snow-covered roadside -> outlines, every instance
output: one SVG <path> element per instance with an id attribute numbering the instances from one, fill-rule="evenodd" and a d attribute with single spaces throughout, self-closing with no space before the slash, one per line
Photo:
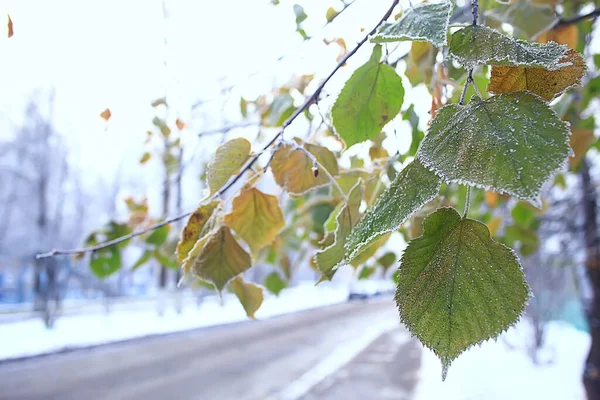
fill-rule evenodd
<path id="1" fill-rule="evenodd" d="M 450 367 L 446 382 L 441 382 L 441 364 L 435 355 L 429 350 L 422 351 L 420 381 L 416 391 L 415 400 L 443 399 L 448 400 L 504 400 L 508 399 L 515 400 L 568 400 L 585 398 L 581 379 L 585 360 L 590 344 L 589 334 L 577 330 L 567 323 L 561 322 L 549 322 L 546 345 L 541 351 L 541 361 L 551 359 L 551 363 L 544 365 L 535 365 L 527 355 L 525 344 L 527 340 L 531 340 L 530 327 L 527 321 L 523 321 L 509 331 L 496 341 L 485 342 L 481 347 L 474 347 L 458 358 Z"/>
<path id="2" fill-rule="evenodd" d="M 61 317 L 57 320 L 54 329 L 47 330 L 40 319 L 35 319 L 0 325 L 0 360 L 50 353 L 69 348 L 78 348 L 151 335 L 183 331 L 203 327 L 219 325 L 248 320 L 248 318 L 238 300 L 233 295 L 225 295 L 223 305 L 216 296 L 205 299 L 199 307 L 191 306 L 184 307 L 181 314 L 177 314 L 173 309 L 168 309 L 163 316 L 158 316 L 154 307 L 144 310 L 116 310 L 109 314 L 87 314 Z M 263 319 L 278 315 L 344 302 L 348 297 L 348 288 L 344 286 L 336 286 L 329 284 L 320 284 L 316 288 L 312 282 L 282 291 L 278 297 L 268 295 L 260 309 L 256 314 L 256 319 Z"/>

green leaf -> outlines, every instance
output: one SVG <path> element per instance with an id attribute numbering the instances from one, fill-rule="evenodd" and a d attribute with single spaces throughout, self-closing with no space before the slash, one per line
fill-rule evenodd
<path id="1" fill-rule="evenodd" d="M 147 249 L 131 268 L 132 271 L 135 270 L 149 261 L 152 255 L 152 252 L 148 250 Z"/>
<path id="2" fill-rule="evenodd" d="M 363 196 L 362 180 L 359 180 L 348 196 L 348 204 L 345 204 L 336 216 L 337 226 L 335 232 L 335 238 L 334 243 L 324 249 L 317 252 L 316 257 L 317 266 L 324 276 L 331 279 L 339 267 L 346 263 L 345 256 L 345 245 L 347 238 L 351 231 L 353 226 L 358 222 L 358 212 Z"/>
<path id="3" fill-rule="evenodd" d="M 447 33 L 450 16 L 454 5 L 449 1 L 445 1 L 440 3 L 426 3 L 417 5 L 408 9 L 404 15 L 397 21 L 393 23 L 384 25 L 370 41 L 375 43 L 404 41 L 426 41 L 431 43 L 438 47 L 446 46 L 447 42 Z"/>
<path id="4" fill-rule="evenodd" d="M 219 205 L 219 201 L 213 201 L 211 202 L 200 206 L 189 218 L 187 224 L 181 233 L 181 237 L 177 245 L 176 251 L 178 263 L 182 263 L 190 251 L 198 241 L 201 238 L 213 227 L 211 226 L 206 226 L 215 209 Z"/>
<path id="5" fill-rule="evenodd" d="M 276 196 L 268 195 L 255 188 L 249 188 L 241 191 L 239 195 L 232 201 L 232 212 L 224 216 L 224 222 L 238 233 L 243 240 L 249 245 L 255 256 L 261 248 L 273 242 L 279 232 L 285 225 L 285 221 Z"/>
<path id="6" fill-rule="evenodd" d="M 238 172 L 250 154 L 251 148 L 250 142 L 244 138 L 236 138 L 228 141 L 218 147 L 213 157 L 208 165 L 206 174 L 207 178 L 207 184 L 211 195 L 215 193 L 226 184 L 232 175 Z"/>
<path id="7" fill-rule="evenodd" d="M 164 252 L 159 249 L 158 249 L 154 251 L 153 255 L 154 257 L 161 265 L 166 267 L 172 269 L 176 270 L 179 269 L 179 264 L 175 259 L 173 256 L 167 256 Z"/>
<path id="8" fill-rule="evenodd" d="M 158 107 L 159 105 L 163 105 L 167 106 L 166 98 L 164 96 L 153 101 L 151 104 L 152 107 Z"/>
<path id="9" fill-rule="evenodd" d="M 529 227 L 531 223 L 536 217 L 534 210 L 529 206 L 525 203 L 519 202 L 513 208 L 511 212 L 511 216 L 516 223 L 525 227 Z"/>
<path id="10" fill-rule="evenodd" d="M 341 91 L 332 109 L 333 124 L 337 133 L 349 147 L 357 143 L 371 139 L 377 136 L 383 127 L 397 115 L 401 108 L 404 96 L 404 91 L 401 78 L 391 66 L 379 63 L 382 52 L 381 45 L 376 45 L 370 60 L 354 72 Z"/>
<path id="11" fill-rule="evenodd" d="M 382 235 L 396 230 L 413 214 L 425 204 L 437 196 L 440 185 L 440 179 L 421 164 L 420 160 L 416 159 L 400 172 L 392 183 L 380 197 L 374 206 L 368 210 L 349 236 L 346 245 L 347 253 L 346 260 L 351 261 Z"/>
<path id="12" fill-rule="evenodd" d="M 511 25 L 519 32 L 523 34 L 530 39 L 534 39 L 544 32 L 553 27 L 558 20 L 556 13 L 553 7 L 546 5 L 539 4 L 537 5 L 532 3 L 531 0 L 518 0 L 511 4 L 497 7 L 485 13 L 486 17 L 491 18 L 503 23 L 507 23 Z"/>
<path id="13" fill-rule="evenodd" d="M 245 282 L 239 275 L 229 283 L 230 289 L 235 293 L 246 312 L 247 316 L 254 319 L 254 314 L 260 307 L 263 301 L 263 290 L 261 287 L 249 282 Z"/>
<path id="14" fill-rule="evenodd" d="M 157 247 L 162 245 L 166 240 L 168 236 L 170 229 L 169 225 L 165 225 L 155 230 L 146 238 L 145 243 L 153 245 Z"/>
<path id="15" fill-rule="evenodd" d="M 375 268 L 367 266 L 366 266 L 361 269 L 361 270 L 358 277 L 359 280 L 369 279 L 375 272 Z"/>
<path id="16" fill-rule="evenodd" d="M 278 296 L 281 291 L 287 287 L 286 282 L 281 278 L 277 272 L 273 272 L 267 276 L 264 283 L 266 288 L 272 293 Z"/>
<path id="17" fill-rule="evenodd" d="M 481 26 L 470 26 L 453 33 L 449 49 L 449 55 L 465 67 L 469 68 L 483 64 L 517 66 L 523 65 L 551 70 L 559 69 L 570 64 L 561 62 L 561 59 L 567 54 L 567 47 L 553 42 L 539 44 L 511 38 L 487 27 Z"/>
<path id="18" fill-rule="evenodd" d="M 90 265 L 91 270 L 97 277 L 102 278 L 108 277 L 120 269 L 121 265 L 121 255 L 118 247 L 114 246 L 98 251 L 92 253 Z"/>
<path id="19" fill-rule="evenodd" d="M 566 162 L 568 156 L 572 153 L 568 143 L 569 128 L 567 123 L 560 120 L 549 106 L 538 97 L 528 92 L 522 91 L 494 96 L 484 101 L 474 96 L 467 106 L 453 104 L 442 108 L 431 124 L 417 156 L 425 166 L 435 172 L 446 182 L 456 182 L 514 195 L 539 207 L 541 203 L 539 196 L 542 185 Z"/>
<path id="20" fill-rule="evenodd" d="M 530 293 L 519 261 L 511 249 L 491 239 L 488 228 L 478 221 L 462 218 L 454 209 L 442 208 L 424 219 L 424 235 L 411 241 L 403 254 L 398 276 L 397 292 L 395 297 L 401 320 L 415 336 L 441 359 L 443 367 L 442 378 L 445 379 L 450 363 L 471 346 L 496 337 L 515 323 L 522 314 Z"/>
<path id="21" fill-rule="evenodd" d="M 185 273 L 190 272 L 193 277 L 213 283 L 220 292 L 227 282 L 236 276 L 248 270 L 251 266 L 251 260 L 250 256 L 238 243 L 233 236 L 230 229 L 227 226 L 223 225 L 216 228 L 210 233 L 198 241 L 189 253 L 187 258 L 183 262 L 182 268 Z"/>
<path id="22" fill-rule="evenodd" d="M 382 267 L 384 271 L 384 275 L 391 266 L 396 262 L 397 258 L 396 254 L 392 252 L 389 252 L 377 259 L 377 263 Z"/>

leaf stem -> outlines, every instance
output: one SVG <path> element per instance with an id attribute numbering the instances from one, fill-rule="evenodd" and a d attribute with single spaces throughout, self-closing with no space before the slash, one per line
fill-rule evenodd
<path id="1" fill-rule="evenodd" d="M 470 207 L 471 195 L 471 186 L 467 186 L 467 190 L 466 195 L 464 212 L 463 217 L 463 219 L 467 218 Z"/>
<path id="2" fill-rule="evenodd" d="M 379 26 L 389 18 L 400 0 L 393 0 L 389 8 L 374 28 L 364 36 L 362 40 L 357 43 L 355 47 L 342 58 L 330 73 L 321 83 L 312 95 L 306 99 L 304 103 L 284 122 L 280 131 L 265 145 L 261 151 L 257 152 L 239 172 L 218 191 L 208 198 L 203 200 L 203 202 L 208 202 L 220 197 L 242 177 L 253 165 L 263 153 L 273 145 L 276 141 L 282 137 L 285 129 L 302 113 L 312 104 L 316 101 L 324 87 L 340 68 L 344 66 L 347 62 L 377 30 Z M 130 239 L 147 233 L 191 215 L 193 210 L 168 219 L 144 229 L 133 232 L 130 234 L 94 246 L 75 249 L 55 249 L 46 253 L 37 254 L 36 259 L 45 258 L 57 255 L 65 255 L 91 252 L 115 245 Z M 271 158 L 268 163 L 273 159 Z"/>
<path id="3" fill-rule="evenodd" d="M 471 69 L 468 69 L 468 75 L 459 101 L 459 105 L 464 105 L 464 103 L 467 91 L 469 86 L 473 81 L 473 75 L 472 77 L 473 72 L 473 68 L 469 68 Z"/>

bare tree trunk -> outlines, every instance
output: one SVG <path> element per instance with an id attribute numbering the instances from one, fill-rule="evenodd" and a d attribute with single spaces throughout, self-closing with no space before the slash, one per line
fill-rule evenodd
<path id="1" fill-rule="evenodd" d="M 584 234 L 586 247 L 586 269 L 587 273 L 593 293 L 591 302 L 587 312 L 587 318 L 589 323 L 591 339 L 591 347 L 585 364 L 583 380 L 588 400 L 595 400 L 600 399 L 600 242 L 598 237 L 597 204 L 597 195 L 590 174 L 590 170 L 588 160 L 584 158 L 580 172 L 581 176 L 585 224 Z"/>

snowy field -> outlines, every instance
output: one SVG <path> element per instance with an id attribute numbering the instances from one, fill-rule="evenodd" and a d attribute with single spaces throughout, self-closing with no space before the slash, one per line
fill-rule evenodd
<path id="1" fill-rule="evenodd" d="M 183 331 L 203 327 L 219 325 L 249 320 L 235 295 L 225 294 L 222 301 L 216 296 L 206 297 L 198 308 L 193 304 L 185 304 L 181 314 L 177 314 L 172 307 L 167 308 L 163 316 L 157 315 L 156 306 L 141 310 L 115 310 L 109 314 L 86 314 L 62 317 L 57 320 L 53 329 L 47 330 L 40 318 L 33 319 L 0 325 L 0 360 L 50 353 L 66 349 L 90 346 L 152 335 Z M 278 297 L 267 295 L 263 304 L 256 314 L 256 319 L 264 319 L 274 316 L 348 301 L 348 286 L 336 286 L 328 284 L 321 284 L 316 287 L 311 283 L 283 290 Z"/>
<path id="2" fill-rule="evenodd" d="M 559 400 L 586 399 L 581 379 L 585 360 L 589 349 L 590 339 L 588 334 L 580 331 L 563 322 L 551 322 L 547 328 L 547 337 L 546 344 L 540 351 L 540 365 L 535 365 L 527 354 L 527 342 L 532 340 L 531 327 L 526 319 L 510 330 L 496 341 L 490 341 L 471 349 L 457 359 L 450 367 L 446 381 L 441 382 L 441 364 L 435 355 L 429 350 L 424 350 L 422 354 L 420 377 L 420 382 L 416 391 L 416 400 L 442 399 L 447 400 Z"/>

